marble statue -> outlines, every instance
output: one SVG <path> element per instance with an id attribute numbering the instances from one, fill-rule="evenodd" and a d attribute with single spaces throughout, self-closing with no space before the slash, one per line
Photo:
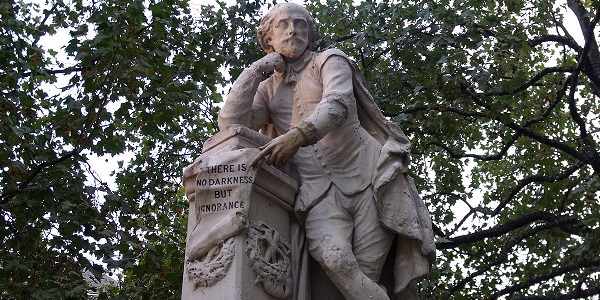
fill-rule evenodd
<path id="1" fill-rule="evenodd" d="M 417 192 L 411 178 L 406 174 L 409 162 L 410 144 L 403 132 L 393 123 L 385 119 L 376 105 L 357 66 L 340 50 L 332 49 L 319 53 L 313 51 L 319 36 L 315 20 L 305 8 L 297 4 L 281 3 L 271 9 L 261 21 L 257 34 L 260 44 L 267 54 L 244 70 L 235 82 L 219 115 L 219 127 L 223 129 L 236 123 L 272 135 L 273 139 L 260 148 L 260 152 L 250 163 L 254 167 L 263 162 L 279 168 L 289 162 L 295 168 L 294 175 L 300 186 L 294 205 L 295 214 L 304 229 L 310 255 L 316 260 L 336 287 L 346 299 L 417 299 L 416 281 L 428 273 L 435 256 L 435 247 L 429 213 Z M 379 283 L 383 267 L 390 250 L 395 260 L 393 272 L 394 284 L 391 291 Z M 263 74 L 271 72 L 272 76 L 263 81 Z"/>

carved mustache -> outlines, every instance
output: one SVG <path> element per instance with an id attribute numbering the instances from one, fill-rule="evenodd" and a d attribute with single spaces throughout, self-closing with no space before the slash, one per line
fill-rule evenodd
<path id="1" fill-rule="evenodd" d="M 302 41 L 306 40 L 302 38 L 297 36 L 298 35 L 294 34 L 290 37 L 286 38 L 281 42 L 287 43 L 291 41 L 292 41 L 294 42 L 299 40 Z"/>

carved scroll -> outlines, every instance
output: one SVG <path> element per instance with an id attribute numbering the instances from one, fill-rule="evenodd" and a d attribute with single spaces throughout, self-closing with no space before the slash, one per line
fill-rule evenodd
<path id="1" fill-rule="evenodd" d="M 226 216 L 208 230 L 197 227 L 192 231 L 188 240 L 188 248 L 187 252 L 188 260 L 192 260 L 197 259 L 207 253 L 218 244 L 228 238 L 236 235 L 243 230 L 247 226 L 246 215 L 239 211 Z"/>

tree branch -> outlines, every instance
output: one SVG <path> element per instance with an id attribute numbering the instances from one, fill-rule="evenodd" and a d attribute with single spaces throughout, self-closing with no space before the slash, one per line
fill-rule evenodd
<path id="1" fill-rule="evenodd" d="M 466 117 L 473 117 L 491 119 L 495 120 L 504 125 L 512 129 L 519 134 L 523 135 L 548 146 L 555 148 L 581 161 L 588 163 L 590 163 L 590 156 L 585 153 L 580 152 L 566 144 L 554 140 L 538 133 L 527 127 L 523 126 L 511 121 L 510 120 L 509 116 L 499 115 L 501 116 L 493 117 L 483 112 L 473 111 L 465 111 L 457 108 L 449 107 L 437 104 L 429 105 L 414 106 L 410 109 L 402 111 L 408 113 L 419 111 L 425 111 L 434 110 L 442 112 L 447 111 L 453 112 Z M 474 94 L 471 96 L 477 98 Z"/>
<path id="2" fill-rule="evenodd" d="M 573 119 L 579 127 L 580 136 L 585 146 L 585 150 L 589 157 L 589 162 L 593 168 L 595 173 L 600 173 L 600 157 L 597 151 L 595 142 L 592 136 L 588 135 L 586 123 L 581 116 L 577 108 L 575 97 L 579 73 L 583 70 L 589 70 L 588 76 L 592 82 L 593 89 L 597 95 L 600 95 L 600 54 L 595 39 L 593 29 L 600 19 L 600 9 L 598 9 L 595 18 L 590 23 L 586 22 L 587 16 L 578 16 L 583 32 L 588 35 L 585 38 L 586 42 L 583 50 L 579 55 L 577 68 L 571 76 L 571 89 L 567 100 L 570 114 Z M 578 6 L 573 0 L 569 0 L 569 6 L 577 14 L 582 12 L 575 11 L 574 6 Z M 585 23 L 589 24 L 585 30 Z M 586 64 L 589 60 L 590 64 Z"/>
<path id="3" fill-rule="evenodd" d="M 426 145 L 434 145 L 439 147 L 443 149 L 453 158 L 461 159 L 462 158 L 472 158 L 484 161 L 490 161 L 497 160 L 501 159 L 514 144 L 518 139 L 522 135 L 516 132 L 507 143 L 503 145 L 503 146 L 497 154 L 489 155 L 465 154 L 456 153 L 451 149 L 447 146 L 439 142 L 431 142 Z"/>
<path id="4" fill-rule="evenodd" d="M 582 51 L 582 47 L 578 45 L 576 41 L 569 37 L 565 37 L 556 35 L 542 35 L 544 36 L 537 37 L 527 42 L 531 47 L 535 47 L 543 43 L 548 42 L 556 42 L 567 46 L 579 53 Z"/>
<path id="5" fill-rule="evenodd" d="M 51 166 L 61 163 L 74 156 L 79 154 L 84 148 L 85 143 L 79 147 L 54 160 L 50 161 L 44 162 L 36 166 L 29 174 L 18 186 L 17 190 L 11 190 L 3 192 L 0 196 L 0 204 L 5 204 L 13 197 L 19 193 L 44 169 Z"/>
<path id="6" fill-rule="evenodd" d="M 498 215 L 505 206 L 526 186 L 532 183 L 551 182 L 555 182 L 563 180 L 567 178 L 576 171 L 587 164 L 583 162 L 580 162 L 568 168 L 561 173 L 550 175 L 533 175 L 523 179 L 519 181 L 519 183 L 515 187 L 511 189 L 508 196 L 502 200 L 500 204 L 496 208 L 493 212 L 493 215 Z"/>
<path id="7" fill-rule="evenodd" d="M 482 112 L 474 111 L 468 111 L 460 109 L 439 104 L 431 104 L 429 105 L 417 105 L 410 108 L 402 111 L 402 113 L 412 113 L 422 111 L 438 111 L 443 112 L 448 111 L 453 112 L 466 117 L 490 118 L 488 115 Z"/>
<path id="8" fill-rule="evenodd" d="M 552 73 L 558 73 L 573 72 L 574 67 L 550 67 L 544 69 L 538 73 L 529 80 L 520 86 L 511 91 L 507 91 L 487 92 L 480 94 L 486 96 L 496 96 L 513 95 L 524 91 L 539 81 L 545 76 Z"/>
<path id="9" fill-rule="evenodd" d="M 600 283 L 596 282 L 592 282 L 592 283 L 588 285 L 588 289 L 584 290 L 577 289 L 569 293 L 565 294 L 556 295 L 550 296 L 528 296 L 514 299 L 517 300 L 562 300 L 579 299 L 589 297 L 600 294 Z"/>
<path id="10" fill-rule="evenodd" d="M 568 88 L 568 80 L 564 80 L 562 85 L 561 87 L 556 93 L 555 99 L 547 106 L 541 116 L 537 118 L 532 119 L 528 121 L 522 126 L 527 127 L 528 127 L 536 123 L 544 121 L 551 113 L 561 101 L 562 97 L 565 95 L 566 91 Z"/>
<path id="11" fill-rule="evenodd" d="M 75 72 L 80 72 L 85 70 L 89 70 L 91 68 L 77 67 L 69 67 L 69 68 L 57 70 L 46 69 L 38 70 L 34 70 L 30 72 L 25 72 L 21 74 L 21 77 L 26 77 L 32 75 L 42 75 L 49 76 L 47 75 L 65 74 L 69 74 Z"/>
<path id="12" fill-rule="evenodd" d="M 507 238 L 496 257 L 483 267 L 464 278 L 451 288 L 447 296 L 447 300 L 451 298 L 452 294 L 464 287 L 467 283 L 476 277 L 483 274 L 488 271 L 493 267 L 502 263 L 507 258 L 513 247 L 517 245 L 520 241 L 533 236 L 539 232 L 561 226 L 562 224 L 570 222 L 577 222 L 577 219 L 573 217 L 567 217 L 565 218 L 554 219 L 554 221 L 537 226 L 513 237 Z"/>
<path id="13" fill-rule="evenodd" d="M 389 47 L 385 49 L 384 49 L 375 55 L 371 60 L 365 67 L 366 68 L 367 68 L 382 56 L 390 52 L 392 49 L 393 48 Z"/>
<path id="14" fill-rule="evenodd" d="M 551 279 L 583 268 L 596 267 L 600 267 L 600 260 L 587 258 L 580 261 L 554 268 L 550 272 L 532 277 L 525 281 L 503 289 L 493 294 L 491 298 L 495 299 L 503 295 L 509 294 L 525 289 L 534 285 Z"/>
<path id="15" fill-rule="evenodd" d="M 577 66 L 574 71 L 571 75 L 571 88 L 568 99 L 568 106 L 570 114 L 574 121 L 578 124 L 580 131 L 580 136 L 585 140 L 587 136 L 587 132 L 586 125 L 579 113 L 575 102 L 575 94 L 578 82 L 578 78 L 579 74 L 584 67 L 584 63 L 587 59 L 592 60 L 592 56 L 588 58 L 588 52 L 591 56 L 590 52 L 593 46 L 592 42 L 596 40 L 593 37 L 593 30 L 591 30 L 587 33 L 591 36 L 586 36 L 586 42 L 582 52 L 581 51 L 578 60 Z M 589 26 L 594 28 L 593 23 Z M 586 34 L 586 29 L 582 31 Z M 597 51 L 597 45 L 595 45 Z M 573 2 L 572 0 L 568 2 Z M 597 22 L 597 19 L 594 20 Z"/>
<path id="16" fill-rule="evenodd" d="M 567 0 L 568 7 L 571 9 L 577 18 L 585 40 L 584 50 L 580 52 L 580 56 L 586 58 L 582 61 L 587 61 L 584 67 L 584 71 L 590 79 L 596 95 L 600 96 L 600 51 L 594 35 L 594 29 L 600 19 L 600 8 L 596 8 L 595 16 L 593 20 L 588 19 L 590 14 L 579 0 Z"/>
<path id="17" fill-rule="evenodd" d="M 540 211 L 527 214 L 515 220 L 509 221 L 505 223 L 486 230 L 482 230 L 477 232 L 456 237 L 448 238 L 449 242 L 442 242 L 436 243 L 436 249 L 449 249 L 457 247 L 464 244 L 469 244 L 481 241 L 488 238 L 494 238 L 499 237 L 514 230 L 525 226 L 531 223 L 541 221 L 546 221 L 546 222 L 558 220 L 563 220 L 565 224 L 574 224 L 578 222 L 578 218 L 565 216 L 558 216 L 549 212 Z"/>
<path id="18" fill-rule="evenodd" d="M 44 10 L 45 14 L 44 13 L 44 17 L 39 24 L 41 24 L 38 26 L 40 26 L 44 25 L 49 18 L 51 14 L 55 12 L 58 6 L 59 2 L 58 1 L 48 10 Z M 32 44 L 34 46 L 36 46 L 40 39 L 42 35 L 37 35 L 39 36 L 36 36 Z"/>
<path id="19" fill-rule="evenodd" d="M 356 37 L 357 34 L 356 33 L 352 33 L 338 38 L 336 39 L 335 40 L 336 43 L 340 43 L 342 42 L 353 38 Z"/>
<path id="20" fill-rule="evenodd" d="M 542 135 L 538 133 L 527 127 L 522 126 L 515 123 L 507 120 L 503 120 L 503 116 L 499 116 L 494 119 L 498 121 L 508 127 L 534 140 L 546 145 L 557 149 L 581 161 L 588 162 L 589 158 L 585 153 L 582 153 L 571 147 L 565 144 Z"/>

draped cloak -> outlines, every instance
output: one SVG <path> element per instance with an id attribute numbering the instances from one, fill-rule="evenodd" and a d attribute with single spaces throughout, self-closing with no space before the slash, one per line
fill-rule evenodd
<path id="1" fill-rule="evenodd" d="M 435 246 L 430 215 L 423 201 L 418 194 L 413 180 L 407 173 L 410 156 L 410 143 L 407 137 L 396 124 L 386 119 L 377 106 L 364 78 L 358 69 L 358 66 L 341 51 L 336 49 L 330 49 L 319 55 L 324 63 L 330 55 L 337 55 L 347 58 L 353 70 L 353 80 L 354 94 L 357 101 L 357 111 L 361 126 L 371 134 L 383 146 L 372 178 L 372 182 L 380 223 L 385 227 L 398 235 L 394 272 L 395 283 L 394 294 L 398 295 L 412 282 L 427 274 L 435 258 Z"/>

